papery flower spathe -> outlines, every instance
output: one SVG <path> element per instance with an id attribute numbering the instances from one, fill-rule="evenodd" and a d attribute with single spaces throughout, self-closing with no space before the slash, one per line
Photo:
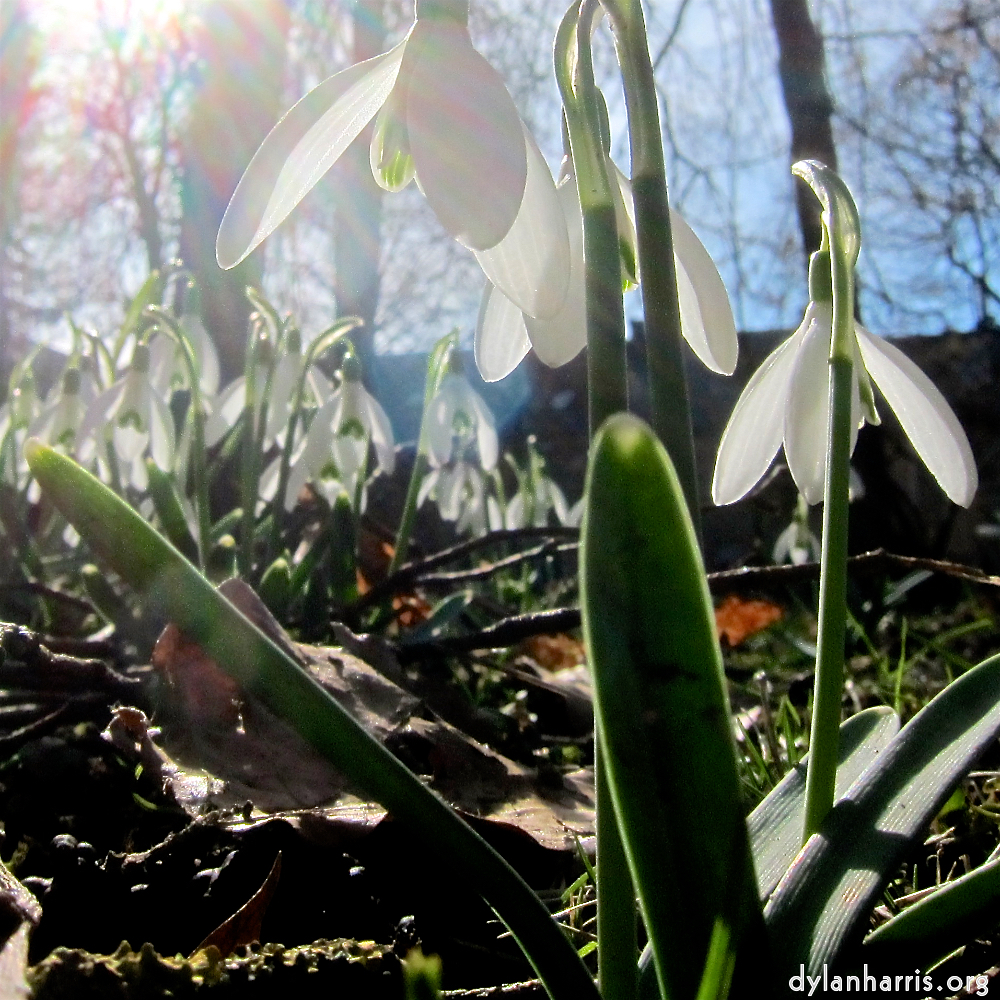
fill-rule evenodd
<path id="1" fill-rule="evenodd" d="M 720 441 L 712 489 L 713 500 L 720 505 L 734 502 L 749 492 L 767 470 L 783 442 L 788 467 L 805 501 L 813 505 L 823 498 L 830 416 L 829 395 L 832 302 L 812 301 L 799 328 L 767 358 L 743 390 Z M 852 405 L 852 452 L 859 427 L 866 421 L 879 424 L 870 384 L 874 381 L 923 461 L 952 502 L 968 507 L 978 486 L 978 475 L 967 437 L 945 398 L 921 370 L 897 348 L 855 323 L 854 383 Z"/>
<path id="2" fill-rule="evenodd" d="M 377 114 L 371 157 L 375 177 L 384 188 L 397 191 L 414 177 L 443 226 L 457 240 L 474 251 L 490 279 L 531 315 L 552 315 L 562 303 L 568 278 L 568 245 L 551 175 L 534 141 L 527 132 L 499 75 L 473 47 L 467 28 L 468 0 L 415 0 L 416 20 L 404 40 L 386 53 L 331 76 L 300 100 L 277 124 L 253 157 L 229 204 L 217 238 L 217 259 L 224 269 L 235 266 L 272 233 Z M 523 204 L 532 208 L 525 218 L 542 224 L 514 226 Z"/>
<path id="3" fill-rule="evenodd" d="M 586 344 L 586 317 L 583 219 L 575 176 L 566 166 L 557 189 L 569 239 L 570 265 L 569 284 L 561 310 L 550 316 L 531 316 L 518 307 L 495 282 L 487 284 L 481 304 L 475 339 L 476 362 L 485 381 L 501 380 L 517 366 L 530 348 L 550 367 L 558 367 L 573 359 Z M 712 371 L 731 375 L 737 363 L 738 341 L 730 304 L 722 279 L 705 247 L 680 215 L 670 209 L 682 333 L 701 361 Z M 635 262 L 635 223 L 631 184 L 616 166 L 612 172 L 617 182 L 616 205 L 626 278 L 641 280 L 641 275 L 629 273 Z M 531 211 L 527 199 L 521 213 Z M 527 226 L 527 221 L 519 217 L 517 224 Z"/>

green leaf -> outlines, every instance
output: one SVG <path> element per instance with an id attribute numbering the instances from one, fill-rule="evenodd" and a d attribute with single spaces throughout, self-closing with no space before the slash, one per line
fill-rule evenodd
<path id="1" fill-rule="evenodd" d="M 695 997 L 713 937 L 736 955 L 750 930 L 760 930 L 760 912 L 740 794 L 730 717 L 713 612 L 699 551 L 680 485 L 668 456 L 645 423 L 622 413 L 606 421 L 594 440 L 589 467 L 581 551 L 581 606 L 603 752 L 622 838 L 652 947 L 663 997 Z M 713 967 L 724 968 L 727 961 L 714 954 Z"/>
<path id="2" fill-rule="evenodd" d="M 863 961 L 884 968 L 929 968 L 959 947 L 996 926 L 1000 910 L 1000 861 L 992 861 L 955 880 L 910 906 L 881 926 L 864 940 Z"/>
<path id="3" fill-rule="evenodd" d="M 992 657 L 975 667 L 939 694 L 898 733 L 877 759 L 829 813 L 819 832 L 810 838 L 770 898 L 764 913 L 775 954 L 780 956 L 784 980 L 805 965 L 806 974 L 816 975 L 839 959 L 845 946 L 858 939 L 872 904 L 912 843 L 947 799 L 955 785 L 1000 731 L 1000 656 Z"/>
<path id="4" fill-rule="evenodd" d="M 805 779 L 808 760 L 807 756 L 782 779 L 747 819 L 761 900 L 766 900 L 801 849 L 805 808 Z M 879 706 L 864 711 L 850 718 L 840 728 L 839 757 L 835 795 L 837 799 L 844 796 L 856 780 L 877 757 L 899 730 L 899 719 L 890 708 Z"/>
<path id="5" fill-rule="evenodd" d="M 450 808 L 365 730 L 291 658 L 236 609 L 177 550 L 157 534 L 137 512 L 75 462 L 32 439 L 25 447 L 25 456 L 40 487 L 80 533 L 98 557 L 201 646 L 245 690 L 287 721 L 359 790 L 381 804 L 413 833 L 426 853 L 421 860 L 436 859 L 442 880 L 476 887 L 516 933 L 551 995 L 558 1000 L 599 1000 L 595 985 L 573 947 L 542 903 L 515 871 Z"/>

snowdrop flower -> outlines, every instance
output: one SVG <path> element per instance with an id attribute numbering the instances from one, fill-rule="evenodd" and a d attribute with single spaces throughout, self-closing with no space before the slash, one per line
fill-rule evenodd
<path id="1" fill-rule="evenodd" d="M 360 366 L 355 358 L 347 358 L 344 363 L 342 384 L 315 414 L 307 432 L 293 456 L 286 494 L 281 500 L 286 510 L 293 508 L 304 485 L 308 483 L 332 505 L 340 492 L 345 490 L 354 505 L 360 494 L 363 506 L 363 485 L 366 478 L 369 445 L 374 447 L 380 471 L 392 474 L 395 461 L 393 432 L 385 411 L 361 384 Z M 266 500 L 273 499 L 278 486 L 279 463 L 275 460 L 261 479 L 261 496 Z"/>
<path id="2" fill-rule="evenodd" d="M 503 527 L 499 520 L 499 510 L 492 498 L 488 495 L 486 477 L 481 467 L 463 459 L 459 459 L 445 466 L 433 469 L 424 479 L 418 495 L 418 507 L 430 496 L 436 501 L 442 520 L 455 522 L 457 534 L 483 535 L 492 527 Z"/>
<path id="3" fill-rule="evenodd" d="M 28 435 L 28 429 L 39 413 L 41 406 L 36 389 L 33 373 L 29 365 L 25 365 L 19 378 L 12 380 L 9 398 L 0 408 L 0 480 L 17 487 L 30 472 L 23 456 L 23 444 Z"/>
<path id="4" fill-rule="evenodd" d="M 564 525 L 571 523 L 571 514 L 563 491 L 546 472 L 544 459 L 537 450 L 535 436 L 531 435 L 528 439 L 529 460 L 527 472 L 523 473 L 514 466 L 519 482 L 519 488 L 506 507 L 505 516 L 506 527 L 513 529 L 531 526 L 540 528 L 548 526 L 550 513 L 554 513 L 559 524 Z M 582 515 L 582 504 L 578 512 Z"/>
<path id="5" fill-rule="evenodd" d="M 453 371 L 443 377 L 438 391 L 429 403 L 427 418 L 427 438 L 428 460 L 433 467 L 445 466 L 454 456 L 462 457 L 471 445 L 475 443 L 482 468 L 490 471 L 496 466 L 499 448 L 495 419 L 482 397 L 476 393 L 464 375 Z"/>
<path id="6" fill-rule="evenodd" d="M 805 501 L 813 505 L 823 499 L 829 420 L 829 359 L 832 323 L 832 301 L 810 301 L 800 327 L 767 358 L 748 383 L 738 401 L 720 441 L 712 489 L 713 500 L 720 506 L 742 498 L 763 476 L 783 442 L 788 467 Z M 855 323 L 855 375 L 852 406 L 852 451 L 858 430 L 865 421 L 878 425 L 871 382 L 879 389 L 930 472 L 953 502 L 968 507 L 979 482 L 969 442 L 949 404 L 922 371 L 897 348 Z"/>
<path id="7" fill-rule="evenodd" d="M 557 190 L 569 237 L 570 257 L 569 286 L 561 309 L 554 315 L 534 317 L 526 313 L 495 283 L 488 283 L 482 299 L 475 337 L 476 360 L 485 381 L 501 380 L 517 366 L 531 347 L 546 366 L 558 367 L 573 359 L 586 344 L 586 319 L 583 221 L 575 177 L 567 162 Z M 705 247 L 680 215 L 670 209 L 682 333 L 701 361 L 712 371 L 729 375 L 735 369 L 738 347 L 735 325 L 724 284 Z M 627 278 L 642 279 L 634 272 L 636 238 L 633 200 L 629 181 L 615 166 L 613 173 L 618 183 L 616 204 L 623 251 L 623 270 Z M 531 210 L 526 203 L 521 212 Z"/>
<path id="8" fill-rule="evenodd" d="M 562 303 L 568 277 L 568 246 L 551 175 L 534 141 L 530 138 L 499 75 L 474 48 L 468 33 L 468 0 L 415 0 L 415 21 L 403 41 L 386 53 L 331 76 L 300 100 L 277 124 L 256 153 L 234 193 L 217 236 L 217 259 L 224 269 L 235 266 L 272 233 L 377 114 L 370 158 L 376 179 L 387 190 L 399 190 L 414 178 L 449 235 L 474 251 L 492 281 L 531 315 L 553 314 Z M 523 207 L 531 207 L 522 225 L 515 224 Z"/>
<path id="9" fill-rule="evenodd" d="M 173 414 L 150 380 L 150 349 L 146 343 L 138 343 L 135 348 L 131 364 L 125 375 L 93 400 L 85 414 L 78 439 L 81 460 L 86 461 L 95 454 L 97 439 L 105 434 L 107 427 L 111 427 L 111 440 L 118 459 L 128 471 L 131 483 L 138 491 L 147 489 L 148 479 L 144 458 L 147 450 L 158 467 L 166 471 L 172 468 L 175 452 Z"/>
<path id="10" fill-rule="evenodd" d="M 77 435 L 83 424 L 89 404 L 93 401 L 96 393 L 91 381 L 84 379 L 80 369 L 74 365 L 66 369 L 58 386 L 50 392 L 40 412 L 29 427 L 28 435 L 39 439 L 49 445 L 70 454 L 74 451 Z"/>
<path id="11" fill-rule="evenodd" d="M 218 394 L 220 381 L 220 364 L 215 346 L 198 313 L 189 311 L 180 316 L 179 324 L 187 337 L 193 352 L 198 373 L 199 390 L 204 398 L 209 399 Z M 150 339 L 150 379 L 165 397 L 175 388 L 187 385 L 189 381 L 188 369 L 181 356 L 179 346 L 169 334 L 157 333 Z"/>

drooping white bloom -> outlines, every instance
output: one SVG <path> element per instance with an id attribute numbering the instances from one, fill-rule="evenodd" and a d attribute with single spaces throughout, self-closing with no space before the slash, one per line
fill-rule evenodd
<path id="1" fill-rule="evenodd" d="M 95 399 L 96 392 L 92 382 L 84 377 L 78 367 L 71 366 L 64 372 L 59 384 L 50 391 L 41 410 L 28 429 L 28 436 L 37 438 L 50 446 L 70 454 L 74 452 L 78 433 L 83 425 L 88 406 Z"/>
<path id="2" fill-rule="evenodd" d="M 12 380 L 9 398 L 0 408 L 0 479 L 18 488 L 30 472 L 23 454 L 23 445 L 28 435 L 28 428 L 36 418 L 41 408 L 31 367 L 27 363 L 18 378 Z"/>
<path id="3" fill-rule="evenodd" d="M 198 375 L 199 390 L 204 398 L 210 399 L 218 393 L 220 381 L 220 365 L 216 348 L 198 313 L 189 311 L 182 315 L 179 322 L 191 346 Z M 167 333 L 156 333 L 150 340 L 151 361 L 150 366 L 150 379 L 165 397 L 176 387 L 188 385 L 189 379 L 188 368 L 181 356 L 179 346 Z"/>
<path id="4" fill-rule="evenodd" d="M 304 485 L 308 483 L 332 505 L 340 492 L 345 491 L 353 504 L 360 494 L 363 503 L 363 486 L 366 479 L 369 445 L 374 448 L 380 472 L 392 473 L 395 463 L 394 440 L 391 426 L 383 408 L 364 388 L 357 365 L 349 362 L 344 366 L 343 381 L 314 416 L 308 430 L 292 457 L 286 493 L 281 501 L 287 511 L 293 508 Z M 278 486 L 279 464 L 277 459 L 263 475 L 261 481 L 261 495 L 266 501 L 274 498 Z"/>
<path id="5" fill-rule="evenodd" d="M 491 528 L 498 528 L 503 526 L 499 517 L 499 510 L 489 493 L 486 476 L 481 467 L 463 459 L 459 459 L 446 465 L 432 469 L 423 480 L 418 496 L 418 507 L 428 498 L 435 499 L 442 520 L 455 522 L 455 529 L 458 534 L 483 535 Z"/>
<path id="6" fill-rule="evenodd" d="M 497 381 L 511 372 L 531 347 L 546 366 L 558 367 L 573 359 L 586 344 L 586 315 L 583 219 L 573 170 L 565 168 L 557 190 L 569 237 L 570 257 L 569 285 L 562 308 L 554 315 L 534 317 L 520 309 L 495 282 L 487 284 L 481 304 L 475 339 L 476 360 L 484 381 Z M 712 371 L 730 375 L 737 365 L 738 341 L 730 304 L 722 279 L 704 246 L 678 212 L 670 209 L 682 333 L 701 361 Z M 617 181 L 616 201 L 621 241 L 634 259 L 636 241 L 634 210 L 630 182 L 616 167 L 612 172 Z M 522 214 L 532 209 L 526 201 Z M 518 224 L 528 224 L 519 217 Z"/>
<path id="7" fill-rule="evenodd" d="M 217 259 L 223 268 L 235 266 L 272 233 L 377 114 L 371 157 L 375 177 L 384 188 L 397 191 L 414 177 L 447 232 L 476 253 L 489 278 L 531 315 L 552 315 L 562 304 L 569 272 L 568 243 L 551 176 L 534 141 L 530 138 L 499 75 L 473 47 L 467 28 L 468 0 L 416 0 L 416 20 L 404 40 L 386 53 L 331 76 L 300 100 L 276 125 L 252 159 L 231 200 L 218 234 Z M 515 223 L 523 206 L 531 206 L 522 225 Z M 536 218 L 552 225 L 533 225 Z"/>
<path id="8" fill-rule="evenodd" d="M 455 457 L 463 457 L 471 444 L 475 443 L 482 469 L 491 470 L 496 466 L 499 450 L 499 444 L 495 420 L 491 411 L 480 395 L 475 392 L 465 376 L 455 372 L 449 372 L 442 378 L 439 390 L 429 403 L 426 421 L 428 460 L 433 467 L 445 466 Z"/>
<path id="9" fill-rule="evenodd" d="M 712 490 L 715 504 L 729 504 L 741 498 L 761 479 L 783 442 L 789 470 L 806 501 L 813 505 L 823 498 L 830 414 L 829 399 L 829 359 L 833 304 L 828 301 L 810 302 L 800 327 L 766 359 L 742 392 L 720 441 Z M 852 404 L 852 451 L 858 428 L 866 421 L 878 424 L 871 387 L 872 380 L 884 396 L 923 462 L 952 501 L 968 507 L 978 485 L 978 475 L 968 439 L 948 403 L 923 372 L 897 348 L 855 323 L 854 386 Z"/>
<path id="10" fill-rule="evenodd" d="M 159 468 L 168 472 L 173 465 L 175 450 L 175 434 L 173 418 L 169 408 L 150 380 L 150 350 L 147 344 L 141 343 L 136 345 L 130 366 L 122 378 L 96 397 L 88 407 L 77 439 L 80 459 L 85 462 L 95 455 L 97 444 L 111 427 L 110 439 L 124 475 L 136 489 L 145 490 L 148 484 L 145 460 L 147 452 Z M 99 461 L 104 457 L 97 453 Z"/>

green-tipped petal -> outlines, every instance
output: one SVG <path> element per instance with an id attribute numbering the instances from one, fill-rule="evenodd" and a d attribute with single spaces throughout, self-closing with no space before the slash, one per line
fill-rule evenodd
<path id="1" fill-rule="evenodd" d="M 408 89 L 406 96 L 408 136 L 419 184 L 436 215 L 449 234 L 474 251 L 495 247 L 510 231 L 521 204 L 527 176 L 527 154 L 521 120 L 500 76 L 474 48 L 465 28 L 451 21 L 417 20 L 406 44 L 404 75 Z"/>
<path id="2" fill-rule="evenodd" d="M 238 264 L 274 231 L 375 116 L 393 90 L 408 38 L 389 51 L 334 75 L 300 99 L 274 127 L 255 154 L 235 190 L 220 227 L 216 245 L 218 265 L 228 269 Z"/>

